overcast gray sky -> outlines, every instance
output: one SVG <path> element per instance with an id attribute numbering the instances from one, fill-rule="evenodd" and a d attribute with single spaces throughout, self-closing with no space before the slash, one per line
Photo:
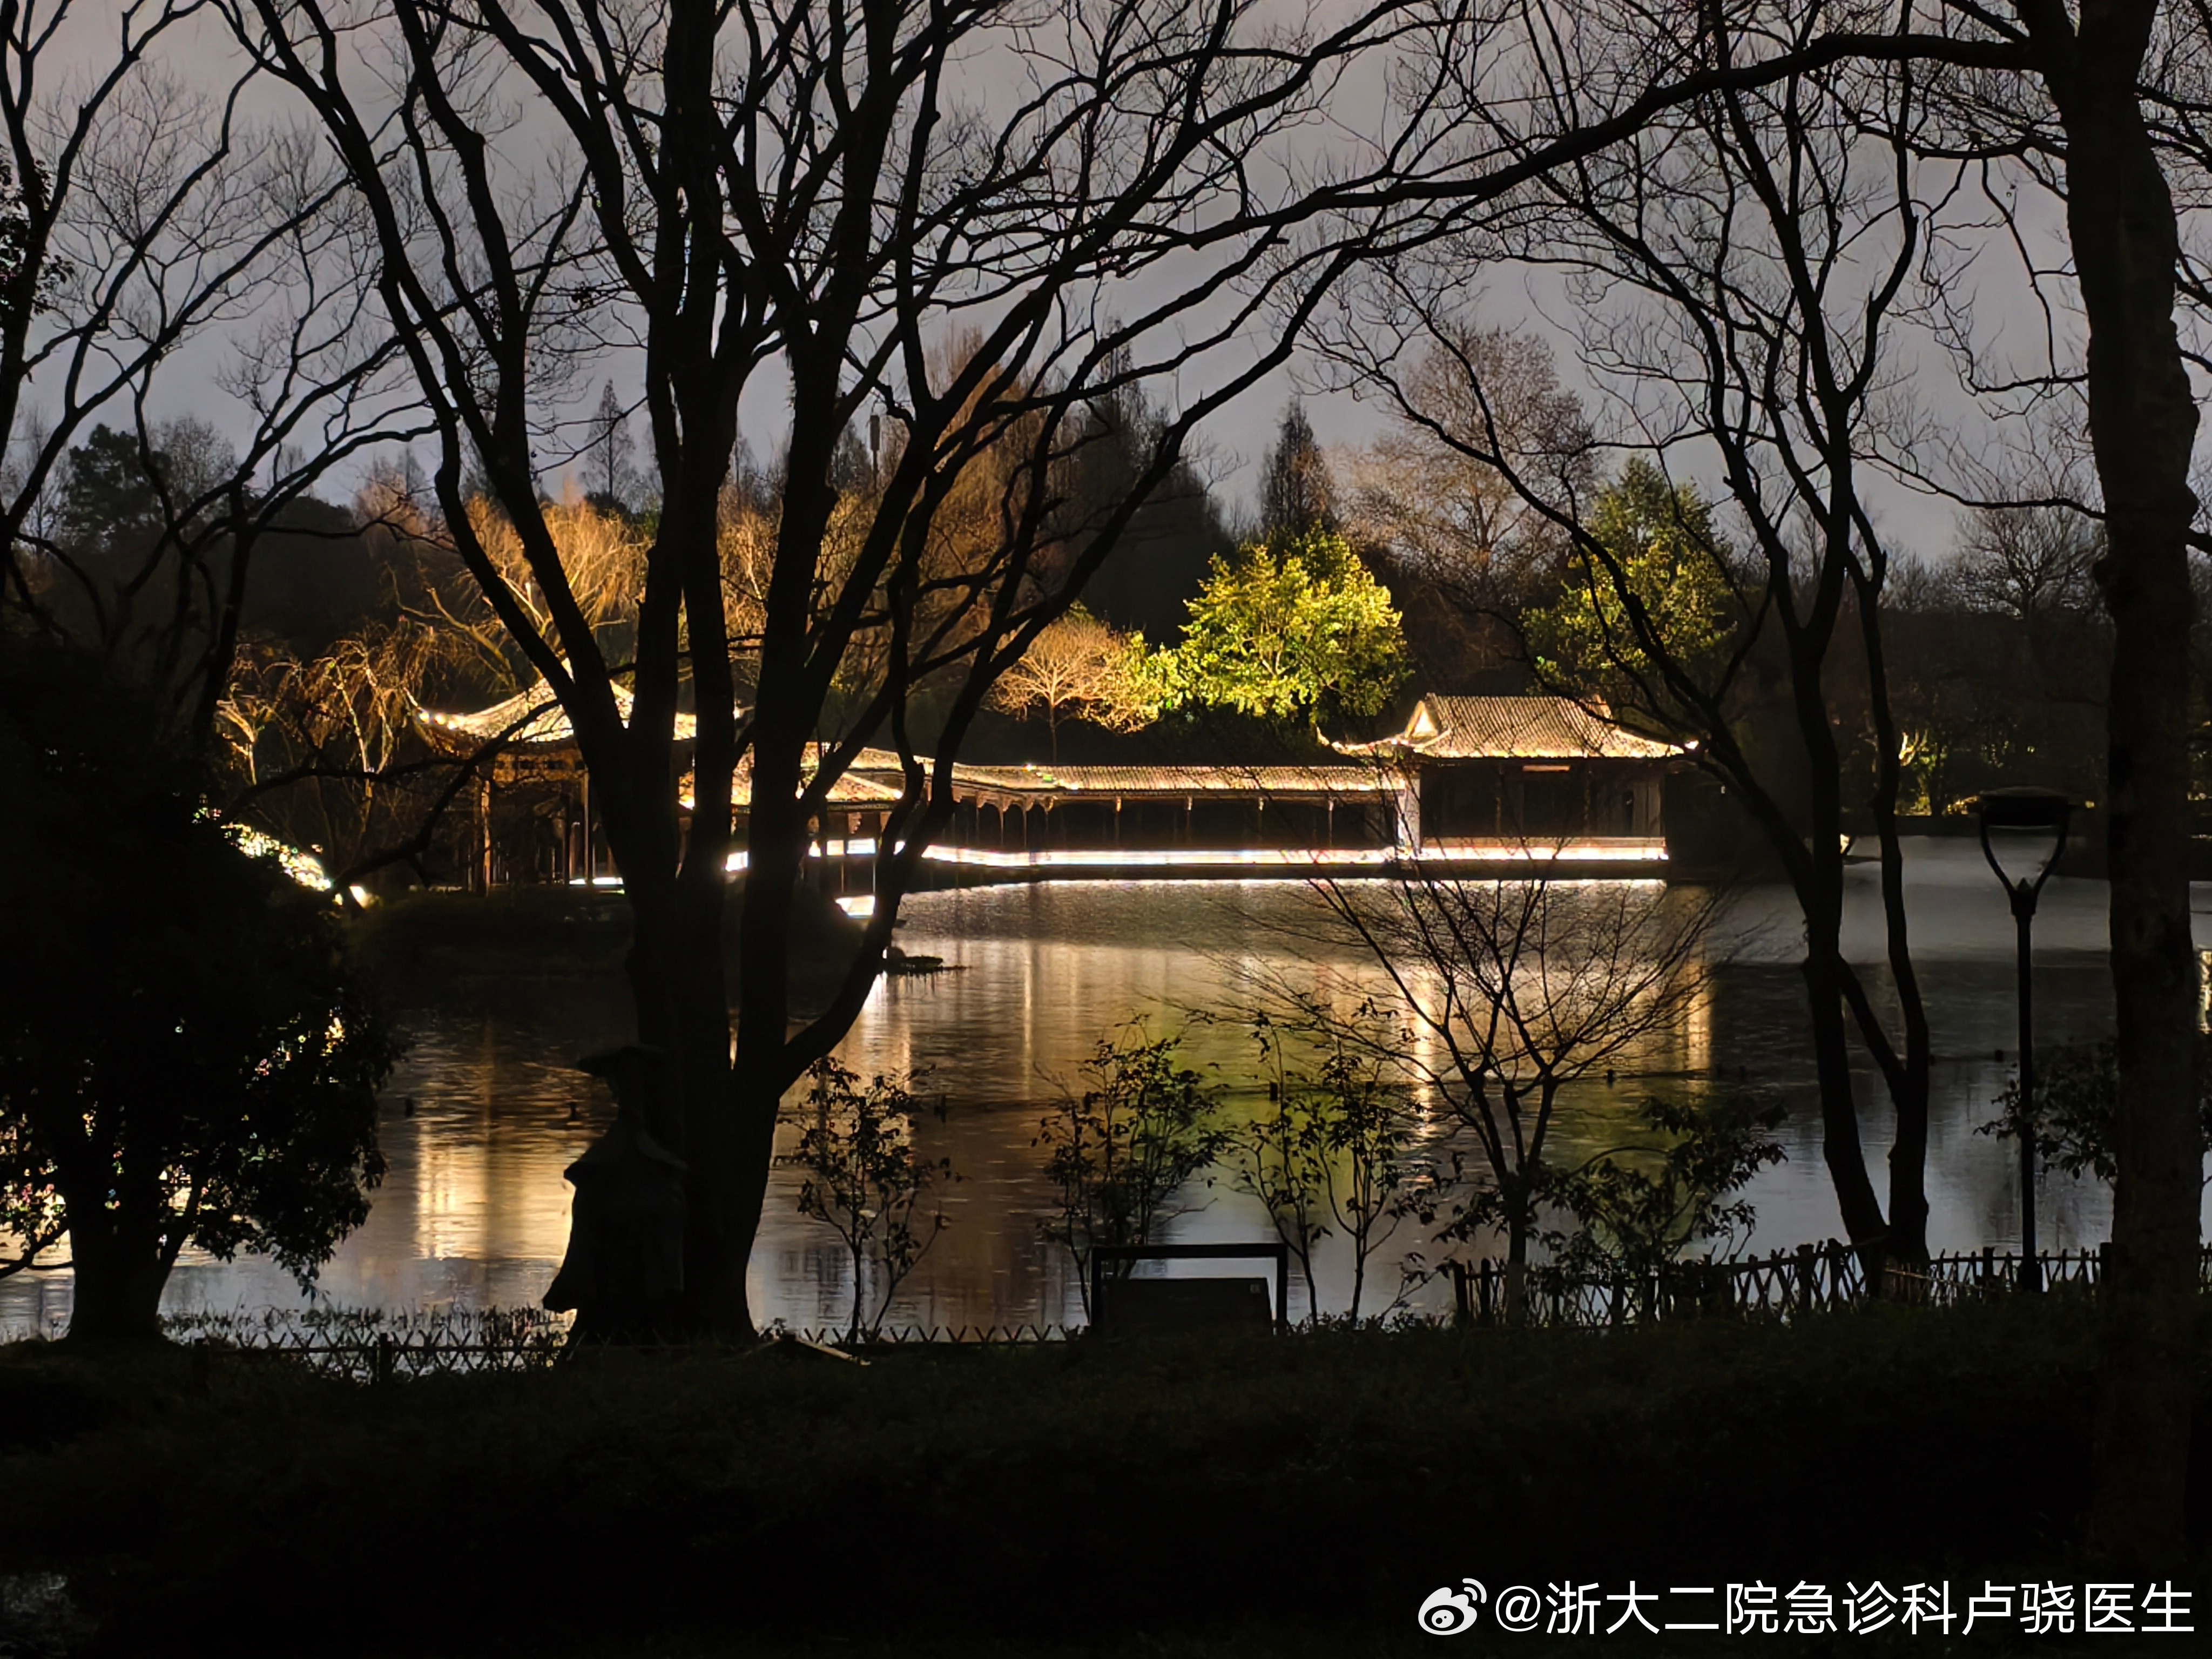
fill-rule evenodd
<path id="1" fill-rule="evenodd" d="M 1258 466 L 1287 398 L 1300 394 L 1322 442 L 1338 448 L 1371 442 L 1384 419 L 1376 402 L 1322 388 L 1311 365 L 1299 365 L 1271 377 L 1203 432 L 1209 472 L 1232 502 L 1249 508 L 1255 493 Z M 1553 340 L 1565 381 L 1589 394 L 1559 322 L 1562 305 L 1509 268 L 1479 272 L 1479 313 L 1486 323 L 1527 328 Z M 1929 557 L 1946 554 L 1953 540 L 1956 515 L 1952 507 L 1899 486 L 1879 492 L 1883 526 L 1898 544 Z M 205 340 L 161 384 L 155 406 L 160 415 L 198 414 L 224 422 L 236 416 L 209 384 L 220 348 Z M 161 54 L 162 66 L 190 84 L 221 85 L 233 60 L 227 34 L 210 20 L 169 40 Z M 1951 365 L 1934 352 L 1923 352 L 1909 384 L 1909 393 L 1964 432 L 1973 418 Z M 76 6 L 64 30 L 70 54 L 85 66 L 105 61 L 112 52 L 117 7 L 97 2 Z M 771 452 L 781 436 L 786 392 L 779 376 L 764 375 L 748 394 L 742 413 L 743 428 L 757 453 Z M 1389 118 L 1371 81 L 1347 86 L 1334 114 L 1344 141 L 1351 143 Z M 1998 262 L 1985 273 L 1993 295 L 1986 311 L 2002 326 L 2021 305 Z M 272 92 L 253 112 L 270 120 L 300 118 Z M 587 376 L 585 400 L 595 400 L 602 377 L 624 386 L 623 365 L 611 362 L 606 377 Z M 2022 311 L 2017 324 L 2024 330 L 2034 319 Z M 49 95 L 65 95 L 65 88 L 49 84 Z"/>

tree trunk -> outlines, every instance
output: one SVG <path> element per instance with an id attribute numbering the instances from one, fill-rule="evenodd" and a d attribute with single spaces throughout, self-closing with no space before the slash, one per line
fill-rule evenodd
<path id="1" fill-rule="evenodd" d="M 1887 1224 L 1867 1169 L 1850 1068 L 1849 1042 L 1839 973 L 1839 896 L 1826 895 L 1820 905 L 1807 904 L 1808 948 L 1802 970 L 1806 982 L 1823 1121 L 1823 1153 L 1846 1233 L 1875 1283 L 1887 1248 Z"/>
<path id="2" fill-rule="evenodd" d="M 1896 809 L 1901 781 L 1900 740 L 1887 686 L 1887 659 L 1881 626 L 1881 586 L 1869 581 L 1860 591 L 1860 620 L 1877 747 L 1877 775 L 1869 806 L 1877 838 L 1887 953 L 1904 1030 L 1903 1054 L 1891 1050 L 1881 1056 L 1894 1108 L 1895 1126 L 1889 1164 L 1887 1257 L 1922 1267 L 1928 1262 L 1926 1186 L 1932 1042 L 1925 1004 L 1910 947 L 1909 919 Z"/>
<path id="3" fill-rule="evenodd" d="M 1526 1322 L 1527 1304 L 1526 1285 L 1528 1235 L 1533 1219 L 1522 1209 L 1511 1216 L 1508 1228 L 1508 1250 L 1504 1277 L 1505 1324 L 1517 1328 Z"/>
<path id="4" fill-rule="evenodd" d="M 67 1339 L 71 1342 L 154 1342 L 161 1340 L 159 1304 L 170 1270 L 157 1242 L 133 1227 L 108 1224 L 108 1213 L 96 1199 L 88 1197 L 82 1204 L 70 1200 L 69 1250 L 73 1267 L 73 1304 Z M 76 1224 L 78 1215 L 99 1218 L 88 1226 Z"/>
<path id="5" fill-rule="evenodd" d="M 2155 0 L 2088 0 L 2076 35 L 2050 0 L 2021 6 L 2065 134 L 2069 232 L 2088 329 L 2087 376 L 2090 435 L 2107 517 L 2108 550 L 2095 571 L 2114 629 L 2108 726 L 2111 970 L 2114 985 L 2118 1083 L 2112 1276 L 2103 1297 L 2106 1334 L 2090 1542 L 2103 1562 L 2147 1575 L 2184 1568 L 2202 1151 L 2196 1109 L 2197 965 L 2191 934 L 2187 874 L 2187 652 L 2192 605 L 2185 538 L 2197 509 L 2188 471 L 2197 419 L 2172 315 L 2179 240 L 2173 203 L 2142 116 L 2137 87 L 2157 10 Z"/>
<path id="6" fill-rule="evenodd" d="M 1808 865 L 1798 891 L 1808 939 L 1804 967 L 1823 1120 L 1823 1153 L 1848 1236 L 1878 1287 L 1881 1265 L 1900 1245 L 1917 1252 L 1924 1236 L 1925 1090 L 1915 1099 L 1901 1077 L 1887 1072 L 1899 1131 L 1892 1152 L 1892 1194 L 1905 1200 L 1903 1226 L 1894 1205 L 1886 1215 L 1869 1174 L 1857 1114 L 1844 1007 L 1845 975 L 1840 935 L 1844 898 L 1842 765 L 1824 684 L 1842 592 L 1843 556 L 1832 548 L 1825 557 L 1821 587 L 1806 620 L 1789 640 L 1792 710 L 1807 763 Z M 1904 955 L 1905 941 L 1895 930 L 1888 936 L 1893 957 Z M 1866 1032 L 1869 1050 L 1883 1040 Z M 1893 929 L 1901 926 L 1902 916 L 1892 915 Z"/>
<path id="7" fill-rule="evenodd" d="M 686 1288 L 696 1322 L 710 1328 L 750 1331 L 751 1328 L 745 1280 L 751 1245 L 762 1217 L 771 1167 L 775 1123 L 783 1092 L 790 1085 L 788 955 L 793 895 L 802 875 L 806 831 L 795 800 L 803 742 L 757 726 L 746 890 L 738 939 L 738 999 L 734 1067 L 724 1066 L 726 1086 L 708 1174 L 717 1212 L 711 1232 L 703 1231 L 686 1272 L 697 1277 Z"/>

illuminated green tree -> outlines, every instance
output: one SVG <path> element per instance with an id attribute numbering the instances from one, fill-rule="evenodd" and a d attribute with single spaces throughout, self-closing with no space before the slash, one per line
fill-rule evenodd
<path id="1" fill-rule="evenodd" d="M 1570 562 L 1555 602 L 1527 613 L 1523 624 L 1530 654 L 1547 679 L 1577 695 L 1602 698 L 1619 708 L 1665 708 L 1667 699 L 1652 684 L 1658 669 L 1642 640 L 1661 641 L 1668 663 L 1706 686 L 1714 681 L 1735 635 L 1738 605 L 1731 578 L 1732 550 L 1714 524 L 1712 510 L 1691 484 L 1673 484 L 1650 461 L 1637 458 L 1597 499 L 1587 529 L 1602 552 L 1578 551 Z"/>
<path id="2" fill-rule="evenodd" d="M 1149 659 L 1147 692 L 1161 707 L 1218 706 L 1266 718 L 1319 720 L 1328 712 L 1370 716 L 1382 712 L 1408 672 L 1401 620 L 1389 593 L 1362 565 L 1341 535 L 1316 530 L 1276 545 L 1249 544 L 1231 562 L 1216 558 L 1177 646 Z"/>

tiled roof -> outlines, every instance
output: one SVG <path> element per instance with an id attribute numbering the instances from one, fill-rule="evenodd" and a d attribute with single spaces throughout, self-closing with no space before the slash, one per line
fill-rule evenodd
<path id="1" fill-rule="evenodd" d="M 863 773 L 848 769 L 831 782 L 827 799 L 830 805 L 882 805 L 897 802 L 902 792 L 895 779 L 886 779 L 880 772 Z M 750 756 L 740 759 L 732 783 L 732 796 L 741 806 L 750 800 Z M 685 810 L 691 810 L 695 799 L 695 775 L 686 771 L 679 784 L 679 802 Z"/>
<path id="2" fill-rule="evenodd" d="M 434 737 L 482 744 L 503 738 L 508 744 L 550 746 L 573 742 L 573 725 L 550 688 L 541 681 L 532 687 L 483 709 L 463 714 L 444 714 L 418 708 L 417 715 Z M 674 736 L 678 742 L 692 740 L 696 726 L 693 715 L 679 713 L 675 716 Z M 617 684 L 612 690 L 618 713 L 624 721 L 629 720 L 635 699 L 628 690 Z"/>
<path id="3" fill-rule="evenodd" d="M 1125 797 L 1182 797 L 1222 793 L 1243 797 L 1334 796 L 1388 793 L 1392 785 L 1371 768 L 1358 766 L 1275 766 L 981 765 L 956 765 L 956 793 L 984 793 L 1030 797 L 1059 794 Z"/>
<path id="4" fill-rule="evenodd" d="M 1422 698 L 1403 732 L 1361 749 L 1398 748 L 1434 759 L 1505 759 L 1662 758 L 1682 752 L 1674 746 L 1626 731 L 1571 698 L 1545 696 L 1431 696 Z"/>

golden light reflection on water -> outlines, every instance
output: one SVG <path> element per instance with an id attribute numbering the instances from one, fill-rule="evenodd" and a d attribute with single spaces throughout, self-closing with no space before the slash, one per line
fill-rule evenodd
<path id="1" fill-rule="evenodd" d="M 1038 1121 L 1102 1034 L 1133 1014 L 1168 1030 L 1192 1009 L 1249 1002 L 1255 971 L 1265 966 L 1314 988 L 1361 968 L 1356 954 L 1301 946 L 1321 959 L 1285 968 L 1286 933 L 1310 927 L 1311 900 L 1300 883 L 1108 883 L 981 889 L 918 896 L 898 936 L 907 951 L 945 957 L 951 971 L 881 984 L 841 1053 L 855 1069 L 919 1073 L 921 1091 L 949 1097 L 951 1111 L 915 1126 L 922 1151 L 950 1158 L 964 1178 L 947 1194 L 948 1227 L 893 1310 L 901 1322 L 957 1325 L 1073 1319 L 1080 1304 L 1067 1261 L 1038 1231 L 1052 1199 L 1035 1142 Z M 392 1170 L 368 1222 L 322 1273 L 320 1295 L 347 1307 L 530 1306 L 542 1294 L 566 1245 L 569 1194 L 562 1176 L 612 1110 L 600 1085 L 571 1069 L 575 1058 L 629 1035 L 624 988 L 614 981 L 502 998 L 498 1012 L 447 1006 L 416 1018 L 414 1047 L 385 1095 L 381 1127 Z M 1723 973 L 1675 1033 L 1625 1066 L 1613 1088 L 1597 1079 L 1562 1099 L 1562 1147 L 1590 1145 L 1631 1110 L 1648 1076 L 1722 1072 L 1784 1100 L 1789 1162 L 1759 1179 L 1760 1248 L 1829 1237 L 1838 1230 L 1802 1032 L 1803 985 L 1786 950 Z M 1934 1005 L 1937 1054 L 1930 1186 L 1938 1248 L 2004 1244 L 2017 1222 L 2007 1150 L 1973 1132 L 2002 1085 L 2014 1017 L 2008 920 L 1970 867 L 1929 914 L 1972 920 L 1917 933 Z M 796 1175 L 776 1171 L 751 1281 L 758 1315 L 806 1326 L 841 1320 L 850 1292 L 843 1256 L 823 1230 L 796 1213 Z M 2039 949 L 2039 1023 L 2049 1042 L 2094 1036 L 2106 1021 L 2110 995 L 2101 959 L 2085 948 L 2095 894 L 2060 894 L 2081 916 Z M 168 1298 L 173 1308 L 298 1306 L 291 1281 L 264 1261 L 183 1262 Z M 1220 1240 L 1266 1237 L 1265 1215 L 1220 1181 L 1172 1224 L 1175 1237 Z M 0 1282 L 0 1331 L 34 1328 L 66 1314 L 66 1277 L 39 1274 Z M 1188 1057 L 1225 1080 L 1252 1086 L 1249 1035 L 1233 1019 L 1191 1030 Z M 2045 1186 L 2044 1227 L 2069 1248 L 2102 1236 L 2103 1201 L 2093 1190 Z M 1869 1166 L 1881 1182 L 1889 1130 L 1877 1082 L 1859 1078 Z M 1323 1258 L 1323 1298 L 1349 1287 L 1345 1263 Z M 1439 1115 L 1428 1131 L 1432 1146 L 1449 1141 L 1451 1121 Z M 1747 902 L 1780 912 L 1781 901 L 1756 892 Z"/>
<path id="2" fill-rule="evenodd" d="M 1709 1073 L 1714 1066 L 1712 1033 L 1714 986 L 1708 978 L 1698 983 L 1686 1002 L 1681 1031 L 1683 1070 L 1696 1073 Z"/>

